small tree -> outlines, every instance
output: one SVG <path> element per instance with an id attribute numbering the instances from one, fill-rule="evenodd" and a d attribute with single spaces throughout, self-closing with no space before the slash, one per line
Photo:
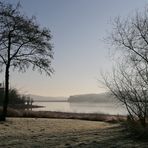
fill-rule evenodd
<path id="1" fill-rule="evenodd" d="M 52 74 L 53 70 L 51 67 L 51 61 L 53 57 L 52 47 L 50 42 L 51 38 L 50 31 L 46 28 L 42 28 L 36 23 L 36 19 L 35 17 L 29 18 L 21 13 L 20 10 L 20 6 L 19 2 L 16 6 L 14 6 L 8 3 L 0 2 L 0 67 L 1 71 L 5 69 L 5 94 L 3 106 L 3 111 L 1 115 L 0 120 L 5 121 L 7 113 L 7 108 L 9 100 L 9 71 L 11 66 L 14 70 L 18 70 L 24 72 L 25 72 L 31 65 L 33 70 L 38 69 L 42 74 L 43 70 L 49 77 Z"/>
<path id="2" fill-rule="evenodd" d="M 118 68 L 114 69 L 112 75 L 108 76 L 102 75 L 104 82 L 107 87 L 115 97 L 116 98 L 125 106 L 127 110 L 129 115 L 129 119 L 136 123 L 138 120 L 141 125 L 141 126 L 145 128 L 146 126 L 146 119 L 148 115 L 148 94 L 145 83 L 139 72 L 137 72 L 137 70 L 130 67 L 130 69 L 125 66 L 125 63 L 123 67 L 122 65 L 118 66 Z"/>
<path id="3" fill-rule="evenodd" d="M 121 20 L 119 17 L 115 19 L 114 24 L 114 28 L 112 33 L 109 39 L 114 47 L 122 53 L 123 61 L 122 59 L 122 64 L 119 64 L 118 68 L 114 70 L 113 71 L 113 77 L 108 78 L 104 76 L 103 77 L 106 85 L 115 97 L 125 105 L 129 114 L 131 120 L 136 121 L 140 121 L 140 123 L 145 129 L 146 125 L 146 121 L 148 114 L 148 9 L 146 8 L 143 13 L 138 12 L 137 11 L 135 15 L 124 20 Z"/>

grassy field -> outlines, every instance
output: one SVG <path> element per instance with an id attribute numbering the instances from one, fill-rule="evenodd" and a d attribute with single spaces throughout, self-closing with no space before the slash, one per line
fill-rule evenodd
<path id="1" fill-rule="evenodd" d="M 119 124 L 115 124 L 103 122 L 95 121 L 88 121 L 72 119 L 59 119 L 27 118 L 8 118 L 6 122 L 0 123 L 0 147 L 3 148 L 7 147 L 12 148 L 39 148 L 37 147 L 46 148 L 60 148 L 64 147 L 71 148 L 69 147 L 80 148 L 100 148 L 98 147 L 105 148 L 122 147 L 129 148 L 133 147 L 142 148 L 147 147 L 148 142 L 141 142 L 137 140 L 132 140 Z"/>

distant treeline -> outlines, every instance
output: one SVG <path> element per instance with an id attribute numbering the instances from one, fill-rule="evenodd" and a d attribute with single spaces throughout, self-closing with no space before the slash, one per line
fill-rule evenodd
<path id="1" fill-rule="evenodd" d="M 103 102 L 101 103 L 108 102 L 115 102 L 115 98 L 108 92 L 104 93 L 98 94 L 86 94 L 78 95 L 70 96 L 68 99 L 69 102 L 87 102 L 92 103 L 96 102 L 100 103 Z"/>

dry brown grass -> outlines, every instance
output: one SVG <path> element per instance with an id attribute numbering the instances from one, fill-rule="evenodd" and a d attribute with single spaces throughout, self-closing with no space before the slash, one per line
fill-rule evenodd
<path id="1" fill-rule="evenodd" d="M 85 132 L 88 131 L 101 129 L 110 127 L 114 126 L 116 126 L 111 124 L 102 122 L 90 121 L 77 120 L 65 119 L 57 119 L 29 118 L 7 118 L 7 121 L 2 123 L 1 121 L 0 126 L 0 147 L 19 147 L 17 148 L 26 147 L 48 147 L 52 142 L 53 146 L 53 147 L 57 147 L 60 144 L 57 144 L 57 138 L 54 139 L 50 141 L 50 137 L 54 137 L 59 135 L 63 135 L 59 137 L 58 136 L 58 140 L 61 144 L 63 143 L 64 144 L 69 141 L 63 141 L 63 137 L 64 135 L 69 133 L 73 134 L 81 132 Z M 48 141 L 45 140 L 48 139 Z M 47 143 L 46 144 L 46 145 L 43 144 Z"/>
<path id="2" fill-rule="evenodd" d="M 107 123 L 103 122 L 89 121 L 80 120 L 62 119 L 55 119 L 31 118 L 8 118 L 6 122 L 7 123 L 0 123 L 0 135 L 10 136 L 11 135 L 17 135 L 22 134 L 20 135 L 43 134 L 52 134 L 57 133 L 55 134 L 69 132 L 83 131 L 97 129 L 109 127 L 114 126 L 114 125 Z"/>
<path id="3" fill-rule="evenodd" d="M 8 117 L 25 117 L 29 118 L 27 117 L 36 118 L 50 118 L 67 119 L 79 119 L 84 120 L 97 121 L 101 121 L 114 123 L 118 123 L 122 121 L 125 121 L 126 120 L 126 116 L 118 115 L 101 114 L 93 113 L 71 113 L 61 112 L 45 111 L 36 111 L 18 110 L 9 108 L 8 111 Z M 0 111 L 1 113 L 1 108 Z"/>
<path id="4" fill-rule="evenodd" d="M 134 147 L 139 148 L 145 148 L 148 144 L 148 142 L 139 142 L 138 140 L 134 141 L 126 136 L 127 134 L 119 124 L 114 124 L 102 122 L 94 121 L 90 121 L 67 119 L 61 119 L 29 118 L 7 118 L 7 122 L 0 122 L 0 147 L 5 148 L 66 148 L 64 147 L 71 148 L 69 147 L 78 148 L 97 148 L 99 147 L 103 148 L 124 147 L 129 148 Z"/>

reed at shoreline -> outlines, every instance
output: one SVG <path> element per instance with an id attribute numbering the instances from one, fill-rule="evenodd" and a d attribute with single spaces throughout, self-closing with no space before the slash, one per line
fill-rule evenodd
<path id="1" fill-rule="evenodd" d="M 24 110 L 20 110 L 9 108 L 8 111 L 8 117 L 21 117 L 38 118 L 49 118 L 66 119 L 78 119 L 85 120 L 96 121 L 100 121 L 116 123 L 124 121 L 128 118 L 127 117 L 123 115 L 113 115 L 97 113 L 77 113 L 63 112 L 47 111 L 38 111 Z M 1 108 L 0 110 L 1 112 Z"/>

